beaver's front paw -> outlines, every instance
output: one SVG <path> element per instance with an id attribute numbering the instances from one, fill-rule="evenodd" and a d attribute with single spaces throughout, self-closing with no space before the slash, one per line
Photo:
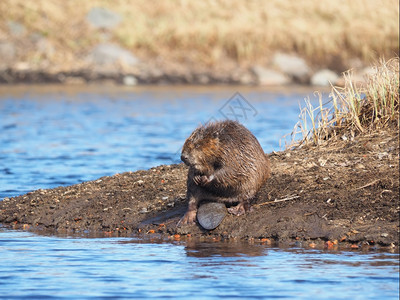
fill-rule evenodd
<path id="1" fill-rule="evenodd" d="M 194 177 L 193 180 L 196 185 L 203 186 L 208 183 L 209 183 L 209 180 L 207 176 L 203 175 L 202 176 L 198 175 Z"/>
<path id="2" fill-rule="evenodd" d="M 202 175 L 203 176 L 198 175 L 194 177 L 193 180 L 194 181 L 196 185 L 203 186 L 211 182 L 214 177 L 213 175 L 208 176 Z"/>

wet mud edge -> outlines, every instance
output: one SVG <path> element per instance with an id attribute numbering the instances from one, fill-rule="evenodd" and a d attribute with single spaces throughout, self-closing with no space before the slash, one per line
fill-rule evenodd
<path id="1" fill-rule="evenodd" d="M 135 235 L 154 236 L 177 239 L 199 238 L 217 240 L 242 239 L 265 242 L 323 243 L 329 246 L 343 243 L 356 248 L 366 246 L 386 246 L 399 248 L 399 137 L 397 131 L 389 130 L 356 137 L 354 141 L 337 141 L 318 147 L 307 147 L 270 154 L 272 176 L 261 189 L 254 201 L 252 211 L 240 217 L 227 214 L 220 225 L 215 230 L 203 230 L 199 224 L 189 226 L 175 227 L 178 221 L 185 211 L 187 204 L 185 200 L 187 168 L 183 164 L 158 166 L 150 169 L 124 173 L 70 186 L 44 190 L 40 189 L 17 197 L 3 199 L 0 203 L 0 222 L 3 226 L 26 230 L 72 234 L 89 232 L 98 236 L 131 236 Z"/>

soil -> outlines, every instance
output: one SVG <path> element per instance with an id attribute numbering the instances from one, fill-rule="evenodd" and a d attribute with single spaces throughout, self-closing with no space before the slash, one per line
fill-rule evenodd
<path id="1" fill-rule="evenodd" d="M 243 216 L 228 215 L 216 229 L 209 231 L 202 229 L 199 224 L 176 227 L 177 222 L 186 210 L 187 204 L 185 200 L 187 168 L 184 164 L 159 166 L 146 170 L 118 174 L 71 186 L 35 191 L 13 198 L 6 198 L 0 202 L 0 223 L 6 226 L 29 230 L 50 230 L 57 233 L 89 233 L 106 236 L 131 236 L 136 235 L 183 239 L 199 238 L 216 240 L 227 239 L 244 239 L 266 243 L 283 242 L 312 245 L 321 244 L 326 246 L 345 245 L 354 248 L 385 246 L 399 248 L 399 136 L 397 130 L 386 130 L 360 136 L 353 139 L 332 141 L 319 147 L 309 146 L 270 154 L 272 174 L 255 199 L 252 211 Z"/>

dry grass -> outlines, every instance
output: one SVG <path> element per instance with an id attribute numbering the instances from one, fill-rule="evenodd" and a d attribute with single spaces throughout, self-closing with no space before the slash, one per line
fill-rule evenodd
<path id="1" fill-rule="evenodd" d="M 309 98 L 305 100 L 305 107 L 301 109 L 300 120 L 296 125 L 291 135 L 293 139 L 290 146 L 297 146 L 305 144 L 310 144 L 319 145 L 325 141 L 339 137 L 343 139 L 353 138 L 357 134 L 383 128 L 393 128 L 399 130 L 399 57 L 387 61 L 381 60 L 374 68 L 375 72 L 368 76 L 368 79 L 365 85 L 357 85 L 353 82 L 351 70 L 344 73 L 345 82 L 345 86 L 341 88 L 333 86 L 330 95 L 330 101 L 327 103 L 323 103 L 322 96 L 319 92 L 319 105 L 314 108 Z M 294 140 L 297 136 L 299 132 L 302 136 L 300 142 Z"/>
<path id="2" fill-rule="evenodd" d="M 1 0 L 0 5 L 0 38 L 8 38 L 7 20 L 21 22 L 27 29 L 28 33 L 38 32 L 48 37 L 57 48 L 56 54 L 50 59 L 57 64 L 72 64 L 76 54 L 83 53 L 95 44 L 104 39 L 104 33 L 87 25 L 85 18 L 90 9 L 96 6 L 107 7 L 123 16 L 123 22 L 111 32 L 111 39 L 141 55 L 152 57 L 159 57 L 182 62 L 193 62 L 207 66 L 216 66 L 226 58 L 242 64 L 264 62 L 274 51 L 278 50 L 298 53 L 309 61 L 316 63 L 333 63 L 355 57 L 359 57 L 368 62 L 381 56 L 392 57 L 397 54 L 399 42 L 399 32 L 398 28 L 399 8 L 397 0 L 365 0 L 343 1 L 319 0 L 287 1 L 275 0 L 265 1 L 215 0 L 201 1 L 179 0 L 174 1 L 120 0 L 112 1 L 106 0 L 70 1 L 56 0 Z"/>

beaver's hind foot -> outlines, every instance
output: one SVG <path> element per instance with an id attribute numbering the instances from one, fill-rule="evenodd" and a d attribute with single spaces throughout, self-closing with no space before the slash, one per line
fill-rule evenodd
<path id="1" fill-rule="evenodd" d="M 246 212 L 251 211 L 252 211 L 252 208 L 251 208 L 249 203 L 247 202 L 241 202 L 235 206 L 230 207 L 227 209 L 229 213 L 234 215 L 239 216 L 244 215 Z"/>
<path id="2" fill-rule="evenodd" d="M 195 224 L 196 215 L 197 211 L 195 210 L 191 210 L 193 211 L 187 211 L 183 217 L 181 218 L 177 224 L 177 227 L 180 227 L 182 225 L 191 225 Z"/>

